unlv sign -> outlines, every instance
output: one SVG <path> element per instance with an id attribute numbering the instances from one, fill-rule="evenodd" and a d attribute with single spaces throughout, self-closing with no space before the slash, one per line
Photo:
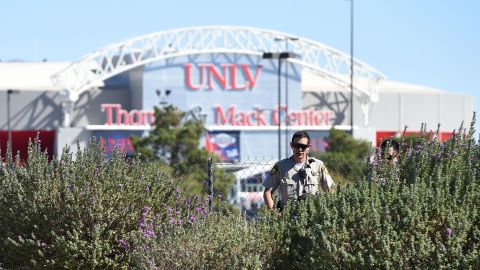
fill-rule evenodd
<path id="1" fill-rule="evenodd" d="M 279 123 L 283 124 L 287 124 L 291 126 L 328 126 L 332 125 L 331 118 L 335 114 L 331 111 L 323 111 L 312 109 L 314 108 L 298 111 L 291 111 L 287 113 L 287 106 L 276 107 L 272 110 L 263 110 L 259 109 L 247 111 L 239 111 L 232 104 L 226 111 L 220 106 L 218 105 L 214 107 L 214 114 L 215 124 L 222 126 L 226 125 L 233 126 L 267 126 L 272 125 L 277 126 Z"/>
<path id="2" fill-rule="evenodd" d="M 213 90 L 217 84 L 222 90 L 241 91 L 254 88 L 263 67 L 259 65 L 253 68 L 246 64 L 221 64 L 219 67 L 212 64 L 205 63 L 197 66 L 190 64 L 185 64 L 185 80 L 187 88 L 194 91 L 202 89 L 207 90 Z"/>
<path id="3" fill-rule="evenodd" d="M 298 111 L 287 111 L 285 105 L 279 108 L 267 109 L 238 110 L 235 105 L 231 105 L 226 109 L 218 105 L 213 107 L 213 124 L 219 126 L 239 126 L 250 127 L 255 126 L 259 127 L 264 126 L 277 126 L 279 119 L 281 124 L 287 124 L 291 126 L 330 126 L 332 123 L 331 118 L 335 116 L 334 112 L 330 111 L 316 110 L 312 108 Z M 132 110 L 128 111 L 122 108 L 120 104 L 102 104 L 101 107 L 106 117 L 106 123 L 103 125 L 144 126 L 148 126 L 155 123 L 154 111 L 138 110 Z M 195 108 L 189 111 L 190 115 L 202 113 Z"/>
<path id="4" fill-rule="evenodd" d="M 150 125 L 154 123 L 154 111 L 137 110 L 133 110 L 129 111 L 122 109 L 121 104 L 101 104 L 101 111 L 106 113 L 106 125 L 122 125 L 133 126 Z"/>

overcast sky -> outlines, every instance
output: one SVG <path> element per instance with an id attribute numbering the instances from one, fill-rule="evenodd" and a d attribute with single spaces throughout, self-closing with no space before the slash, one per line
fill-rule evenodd
<path id="1" fill-rule="evenodd" d="M 207 1 L 187 0 L 163 1 L 158 0 L 140 1 L 105 0 L 59 1 L 8 1 L 0 1 L 0 61 L 5 62 L 13 60 L 38 61 L 74 61 L 93 51 L 110 44 L 144 34 L 182 27 L 205 25 L 233 25 L 265 28 L 290 33 L 297 36 L 309 38 L 348 53 L 350 49 L 350 1 L 344 0 L 283 1 L 277 0 Z M 477 110 L 480 97 L 480 0 L 439 1 L 429 0 L 354 0 L 354 20 L 355 24 L 354 51 L 355 57 L 385 74 L 389 79 L 432 87 L 474 96 Z"/>

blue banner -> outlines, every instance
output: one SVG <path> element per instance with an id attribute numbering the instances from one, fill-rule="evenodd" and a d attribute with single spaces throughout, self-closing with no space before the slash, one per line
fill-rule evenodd
<path id="1" fill-rule="evenodd" d="M 240 135 L 238 131 L 236 132 L 227 131 L 229 132 L 221 131 L 209 131 L 206 136 L 205 148 L 211 153 L 215 153 L 219 156 L 222 161 L 233 162 L 238 162 L 240 159 Z"/>

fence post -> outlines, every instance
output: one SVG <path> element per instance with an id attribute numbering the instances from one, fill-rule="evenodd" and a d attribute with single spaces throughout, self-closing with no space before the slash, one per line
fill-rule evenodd
<path id="1" fill-rule="evenodd" d="M 209 157 L 208 162 L 208 177 L 207 181 L 208 185 L 208 190 L 209 206 L 209 210 L 212 211 L 213 201 L 214 197 L 213 190 L 213 158 L 211 157 Z"/>

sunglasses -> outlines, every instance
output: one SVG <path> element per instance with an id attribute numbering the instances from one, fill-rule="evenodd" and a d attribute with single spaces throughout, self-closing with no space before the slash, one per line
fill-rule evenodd
<path id="1" fill-rule="evenodd" d="M 300 149 L 304 150 L 310 147 L 311 146 L 310 144 L 306 144 L 294 143 L 292 141 L 291 145 L 293 148 Z"/>

